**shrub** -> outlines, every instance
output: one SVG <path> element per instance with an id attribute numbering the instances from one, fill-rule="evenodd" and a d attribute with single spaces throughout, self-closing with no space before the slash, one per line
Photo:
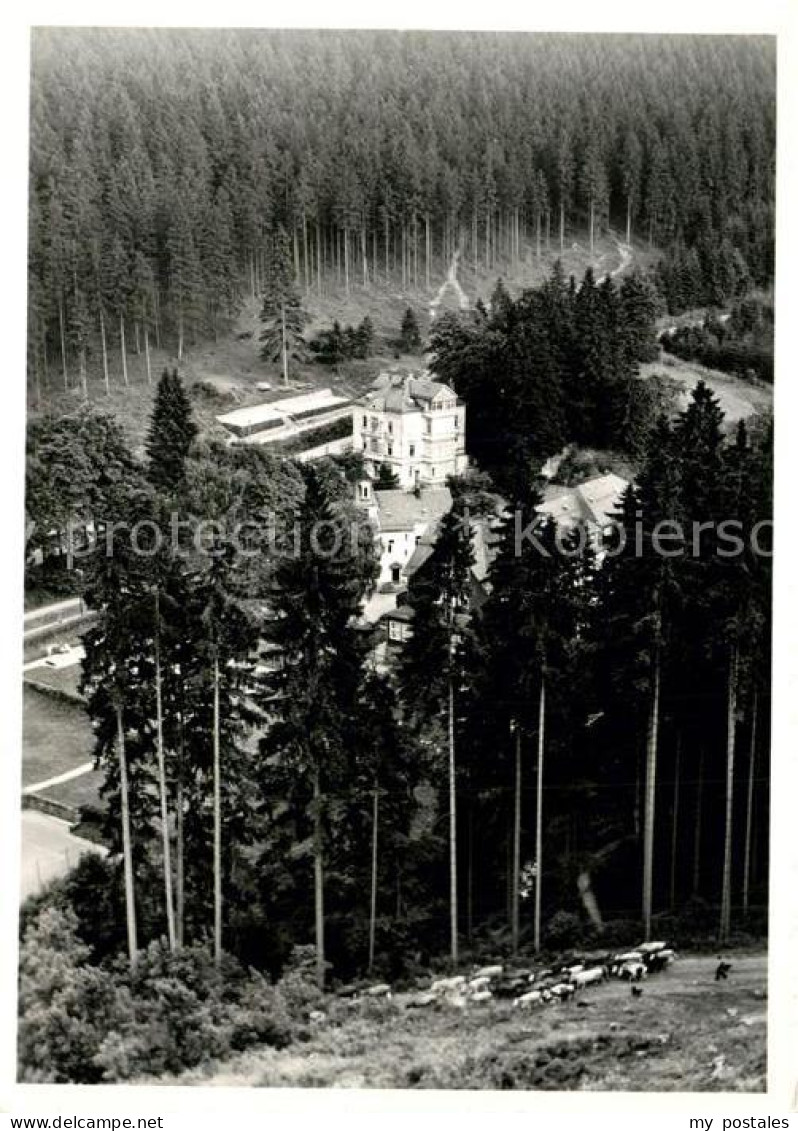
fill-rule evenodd
<path id="1" fill-rule="evenodd" d="M 94 1057 L 109 1023 L 113 1023 L 118 1011 L 115 982 L 107 971 L 88 965 L 89 949 L 78 938 L 76 917 L 69 907 L 43 906 L 28 923 L 20 952 L 18 1053 L 20 1065 L 20 1079 L 26 1082 L 52 1082 L 97 1083 L 102 1077 L 102 1070 L 94 1063 Z"/>
<path id="2" fill-rule="evenodd" d="M 171 953 L 163 941 L 154 942 L 140 953 L 134 970 L 121 958 L 106 966 L 90 965 L 90 950 L 78 937 L 78 920 L 71 908 L 55 905 L 41 907 L 28 921 L 21 949 L 19 1053 L 21 1078 L 26 1081 L 91 1083 L 129 1080 L 144 1075 L 170 1074 L 260 1043 L 281 1047 L 290 1042 L 296 1030 L 281 991 L 258 973 L 245 971 L 231 958 L 218 971 L 207 948 L 196 944 Z"/>
<path id="3" fill-rule="evenodd" d="M 315 947 L 311 945 L 295 945 L 292 950 L 278 984 L 280 992 L 290 1015 L 306 1017 L 312 1009 L 318 1008 L 324 997 L 316 982 L 316 954 Z"/>
<path id="4" fill-rule="evenodd" d="M 599 937 L 601 946 L 609 949 L 630 947 L 640 943 L 642 927 L 638 921 L 630 919 L 615 919 L 605 923 L 604 928 Z"/>
<path id="5" fill-rule="evenodd" d="M 553 949 L 566 949 L 576 946 L 582 941 L 584 934 L 583 922 L 577 914 L 559 909 L 552 917 L 546 925 L 544 933 L 547 946 Z"/>
<path id="6" fill-rule="evenodd" d="M 220 389 L 211 382 L 202 380 L 194 382 L 189 388 L 189 395 L 195 400 L 217 403 L 228 403 L 232 402 L 236 399 L 230 392 Z"/>

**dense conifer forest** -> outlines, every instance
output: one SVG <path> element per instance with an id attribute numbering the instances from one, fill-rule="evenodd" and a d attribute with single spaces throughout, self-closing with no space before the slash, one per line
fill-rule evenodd
<path id="1" fill-rule="evenodd" d="M 82 651 L 73 706 L 91 721 L 100 800 L 81 806 L 79 831 L 109 848 L 26 901 L 21 920 L 19 1071 L 23 1080 L 94 1083 L 161 1075 L 259 1045 L 303 1047 L 314 1027 L 376 1005 L 371 990 L 404 992 L 479 964 L 558 963 L 566 955 L 605 954 L 660 937 L 681 948 L 758 946 L 768 931 L 773 418 L 728 410 L 710 375 L 687 386 L 651 365 L 717 364 L 749 390 L 771 380 L 775 44 L 759 38 L 400 33 L 44 29 L 34 34 L 31 131 L 28 366 L 35 388 L 88 394 L 88 370 L 108 376 L 111 349 L 128 386 L 128 353 L 144 356 L 150 383 L 167 353 L 143 443 L 136 449 L 123 422 L 87 403 L 32 419 L 28 432 L 26 579 L 31 588 L 79 595 Z M 293 446 L 229 444 L 204 428 L 198 394 L 222 396 L 212 383 L 188 383 L 183 354 L 206 339 L 243 340 L 289 382 L 310 355 L 339 381 L 338 366 L 377 358 L 370 292 L 384 286 L 398 315 L 390 350 L 450 386 L 467 409 L 468 471 L 447 479 L 452 507 L 427 533 L 404 590 L 379 585 L 380 532 L 362 505 L 362 451 L 301 463 Z M 562 490 L 605 455 L 625 468 L 611 523 L 541 521 L 551 459 Z M 480 298 L 425 322 L 418 313 L 461 264 L 491 281 Z M 368 601 L 390 594 L 411 630 L 398 641 Z M 306 342 L 311 296 L 330 296 L 331 323 Z M 625 252 L 612 275 L 591 261 L 599 238 Z M 555 259 L 577 242 L 591 253 L 578 278 Z M 520 262 L 541 266 L 539 286 L 507 286 Z M 231 328 L 241 309 L 261 330 Z M 662 310 L 691 313 L 663 330 Z M 397 486 L 385 465 L 374 490 Z"/>
<path id="2" fill-rule="evenodd" d="M 672 310 L 724 300 L 771 281 L 775 143 L 775 52 L 770 39 L 734 38 L 416 33 L 45 29 L 34 35 L 32 67 L 29 294 L 29 365 L 33 379 L 84 387 L 88 353 L 106 361 L 108 348 L 148 352 L 151 342 L 168 341 L 180 358 L 187 343 L 223 332 L 245 296 L 263 293 L 275 230 L 286 238 L 296 285 L 308 291 L 349 290 L 379 281 L 404 290 L 428 287 L 458 248 L 465 262 L 488 270 L 567 245 L 576 234 L 590 243 L 611 225 L 620 239 L 646 241 L 663 253 L 658 278 Z"/>

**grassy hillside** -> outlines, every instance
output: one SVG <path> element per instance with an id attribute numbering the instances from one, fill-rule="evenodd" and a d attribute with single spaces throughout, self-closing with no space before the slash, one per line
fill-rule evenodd
<path id="1" fill-rule="evenodd" d="M 293 383 L 314 388 L 329 386 L 354 396 L 362 391 L 376 372 L 388 365 L 414 370 L 424 365 L 422 356 L 398 356 L 394 345 L 404 313 L 409 305 L 416 311 L 423 337 L 430 328 L 429 306 L 444 278 L 431 278 L 431 288 L 403 291 L 377 278 L 368 288 L 353 283 L 348 296 L 342 288 L 322 294 L 312 292 L 302 298 L 311 319 L 307 331 L 308 339 L 337 319 L 342 324 L 355 324 L 368 314 L 375 326 L 375 355 L 366 362 L 350 362 L 333 369 L 311 361 L 295 369 Z M 196 391 L 193 401 L 198 422 L 205 432 L 221 432 L 214 416 L 232 408 L 280 396 L 282 381 L 279 366 L 260 360 L 258 336 L 260 330 L 258 301 L 247 300 L 234 326 L 221 340 L 188 345 L 179 369 L 188 385 L 202 383 L 210 388 Z M 100 356 L 89 358 L 89 399 L 98 407 L 119 417 L 134 447 L 141 447 L 147 430 L 155 384 L 164 367 L 177 364 L 172 342 L 162 342 L 162 350 L 151 343 L 152 385 L 148 385 L 144 352 L 137 353 L 132 333 L 128 342 L 129 387 L 123 385 L 121 361 L 115 342 L 109 343 L 111 395 L 106 397 Z M 461 260 L 458 278 L 470 302 L 488 299 L 500 275 L 512 293 L 543 282 L 559 257 L 557 241 L 537 260 L 530 246 L 515 269 L 474 273 L 473 265 Z M 591 263 L 597 275 L 618 270 L 626 261 L 612 236 L 599 239 L 592 259 L 582 233 L 570 240 L 562 257 L 564 271 L 580 277 Z M 41 412 L 63 413 L 77 408 L 82 399 L 79 388 L 64 392 L 59 371 L 52 367 L 40 398 L 31 390 L 29 410 L 32 417 Z M 632 261 L 643 268 L 660 254 L 641 245 L 633 248 Z M 269 382 L 275 391 L 265 394 L 255 389 L 258 382 Z M 452 305 L 452 291 L 447 291 L 440 310 Z"/>
<path id="2" fill-rule="evenodd" d="M 280 1050 L 254 1050 L 228 1063 L 161 1082 L 166 1083 L 276 1087 L 485 1088 L 563 1090 L 764 1091 L 766 1067 L 766 963 L 763 955 L 735 956 L 728 982 L 714 982 L 715 957 L 681 958 L 669 971 L 647 981 L 642 996 L 633 998 L 627 983 L 615 981 L 583 993 L 580 1002 L 544 1007 L 527 1014 L 499 1001 L 460 1010 L 443 1004 L 426 1010 L 407 1010 L 402 994 L 387 1002 L 333 1002 L 310 1042 Z"/>

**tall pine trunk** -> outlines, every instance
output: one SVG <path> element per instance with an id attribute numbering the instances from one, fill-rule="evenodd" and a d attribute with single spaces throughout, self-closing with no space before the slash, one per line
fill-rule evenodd
<path id="1" fill-rule="evenodd" d="M 536 863 L 534 913 L 534 948 L 537 953 L 541 948 L 541 919 L 542 897 L 543 861 L 543 792 L 544 770 L 546 693 L 545 675 L 542 669 L 539 697 L 536 799 L 536 835 L 535 858 Z"/>
<path id="2" fill-rule="evenodd" d="M 560 224 L 559 231 L 560 253 L 562 254 L 564 250 L 565 217 L 565 211 L 564 204 L 560 204 Z"/>
<path id="3" fill-rule="evenodd" d="M 731 881 L 732 859 L 733 809 L 736 713 L 738 670 L 738 655 L 736 642 L 731 647 L 727 687 L 727 742 L 725 827 L 719 939 L 723 944 L 728 940 L 731 922 Z"/>
<path id="4" fill-rule="evenodd" d="M 345 284 L 345 291 L 348 297 L 350 293 L 349 260 L 349 250 L 348 229 L 344 227 L 343 234 L 344 262 Z"/>
<path id="5" fill-rule="evenodd" d="M 213 670 L 213 878 L 214 900 L 214 960 L 217 968 L 221 966 L 222 950 L 222 864 L 221 841 L 221 776 L 219 677 L 218 650 L 214 647 Z"/>
<path id="6" fill-rule="evenodd" d="M 653 659 L 653 682 L 647 734 L 644 823 L 642 915 L 645 941 L 649 941 L 651 937 L 655 814 L 656 780 L 658 753 L 659 703 L 660 693 L 660 645 L 655 643 Z"/>
<path id="7" fill-rule="evenodd" d="M 121 703 L 116 704 L 117 741 L 119 768 L 124 880 L 127 930 L 129 959 L 131 967 L 136 964 L 138 951 L 134 876 L 133 872 L 132 843 L 129 798 L 128 772 L 122 710 Z"/>
<path id="8" fill-rule="evenodd" d="M 81 389 L 85 400 L 88 400 L 87 367 L 86 354 L 86 348 L 85 341 L 82 341 L 78 350 L 79 370 Z"/>
<path id="9" fill-rule="evenodd" d="M 281 306 L 281 349 L 282 359 L 283 379 L 284 385 L 288 386 L 288 359 L 287 336 L 287 332 L 285 310 L 284 302 Z"/>
<path id="10" fill-rule="evenodd" d="M 185 936 L 185 868 L 184 845 L 184 798 L 185 752 L 182 709 L 178 717 L 179 734 L 179 742 L 175 804 L 176 808 L 176 850 L 175 873 L 176 936 L 178 946 L 183 947 Z"/>
<path id="11" fill-rule="evenodd" d="M 514 801 L 513 824 L 513 843 L 511 901 L 511 937 L 512 953 L 517 955 L 519 940 L 520 885 L 521 853 L 521 808 L 522 786 L 521 727 L 516 720 L 513 726 L 515 733 L 514 756 Z"/>
<path id="12" fill-rule="evenodd" d="M 675 907 L 678 837 L 679 796 L 681 749 L 681 734 L 677 732 L 676 743 L 674 771 L 671 842 L 670 878 L 669 895 L 669 904 L 672 911 Z"/>
<path id="13" fill-rule="evenodd" d="M 631 240 L 632 205 L 631 193 L 627 198 L 626 236 L 626 244 L 630 246 Z"/>
<path id="14" fill-rule="evenodd" d="M 124 315 L 120 314 L 120 345 L 122 365 L 123 374 L 123 378 L 125 386 L 129 385 L 126 348 L 125 330 Z"/>
<path id="15" fill-rule="evenodd" d="M 696 786 L 696 800 L 694 830 L 693 863 L 693 871 L 692 894 L 697 895 L 700 887 L 701 869 L 702 828 L 703 806 L 703 785 L 704 753 L 703 746 L 699 752 L 699 759 Z"/>
<path id="16" fill-rule="evenodd" d="M 448 679 L 448 729 L 449 781 L 450 861 L 450 955 L 452 964 L 455 968 L 458 963 L 458 906 L 456 788 L 455 722 L 454 707 L 454 685 L 453 674 L 450 668 Z M 450 639 L 449 652 L 451 665 L 452 659 L 452 643 Z"/>
<path id="17" fill-rule="evenodd" d="M 319 765 L 315 763 L 313 774 L 313 818 L 314 894 L 316 954 L 316 972 L 317 984 L 320 990 L 324 990 L 326 970 L 325 943 L 324 890 L 323 841 L 322 814 L 322 796 Z"/>
<path id="18" fill-rule="evenodd" d="M 754 690 L 752 699 L 749 765 L 746 807 L 746 827 L 744 849 L 743 890 L 742 896 L 743 904 L 743 913 L 747 915 L 749 908 L 752 833 L 753 825 L 753 806 L 756 760 L 756 751 L 758 700 L 757 691 Z"/>
<path id="19" fill-rule="evenodd" d="M 385 264 L 385 277 L 386 285 L 388 285 L 390 280 L 389 246 L 389 220 L 387 214 L 384 217 L 384 242 Z"/>
<path id="20" fill-rule="evenodd" d="M 152 384 L 151 361 L 149 345 L 149 330 L 145 322 L 144 329 L 145 360 L 148 384 Z"/>
<path id="21" fill-rule="evenodd" d="M 171 856 L 171 838 L 170 834 L 167 789 L 165 756 L 163 734 L 162 675 L 160 649 L 160 621 L 159 592 L 155 589 L 155 639 L 154 644 L 156 707 L 156 726 L 158 781 L 160 805 L 165 904 L 166 910 L 168 943 L 171 951 L 175 951 L 176 943 L 175 918 Z"/>
<path id="22" fill-rule="evenodd" d="M 425 274 L 426 288 L 429 290 L 431 286 L 430 275 L 430 256 L 431 252 L 430 229 L 430 218 L 429 213 L 425 213 Z"/>
<path id="23" fill-rule="evenodd" d="M 160 350 L 160 320 L 159 313 L 158 288 L 154 284 L 152 293 L 153 295 L 153 318 L 155 334 L 156 347 Z"/>
<path id="24" fill-rule="evenodd" d="M 379 792 L 378 781 L 375 780 L 372 803 L 372 844 L 369 936 L 369 949 L 368 968 L 370 972 L 373 968 L 375 957 L 376 922 L 377 891 L 378 883 L 378 843 L 379 821 Z"/>
<path id="25" fill-rule="evenodd" d="M 58 306 L 60 343 L 64 388 L 67 392 L 69 388 L 69 379 L 67 363 L 66 346 L 65 320 L 64 315 L 63 295 L 59 295 L 59 302 Z"/>
<path id="26" fill-rule="evenodd" d="M 589 210 L 589 231 L 590 247 L 591 257 L 594 253 L 595 227 L 595 207 L 593 199 L 591 198 Z"/>
<path id="27" fill-rule="evenodd" d="M 322 292 L 323 258 L 323 238 L 319 219 L 317 215 L 315 228 L 316 234 L 316 261 L 317 283 L 317 291 L 320 296 Z"/>
<path id="28" fill-rule="evenodd" d="M 106 395 L 110 397 L 110 385 L 106 337 L 104 319 L 102 308 L 100 306 L 99 319 L 101 339 L 101 346 L 104 380 Z"/>
<path id="29" fill-rule="evenodd" d="M 468 835 L 467 856 L 466 903 L 466 938 L 471 942 L 473 931 L 473 900 L 474 878 L 474 799 L 473 792 L 469 793 L 467 833 Z"/>

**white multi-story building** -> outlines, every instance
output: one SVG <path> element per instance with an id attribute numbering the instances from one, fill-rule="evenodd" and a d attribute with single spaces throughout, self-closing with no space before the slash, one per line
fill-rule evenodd
<path id="1" fill-rule="evenodd" d="M 355 451 L 363 453 L 367 471 L 376 476 L 381 464 L 387 465 L 397 477 L 401 488 L 407 490 L 420 486 L 444 486 L 448 475 L 462 474 L 468 464 L 465 449 L 465 407 L 450 387 L 432 380 L 426 372 L 420 377 L 399 373 L 381 373 L 369 392 L 356 405 L 353 412 L 353 446 Z"/>

